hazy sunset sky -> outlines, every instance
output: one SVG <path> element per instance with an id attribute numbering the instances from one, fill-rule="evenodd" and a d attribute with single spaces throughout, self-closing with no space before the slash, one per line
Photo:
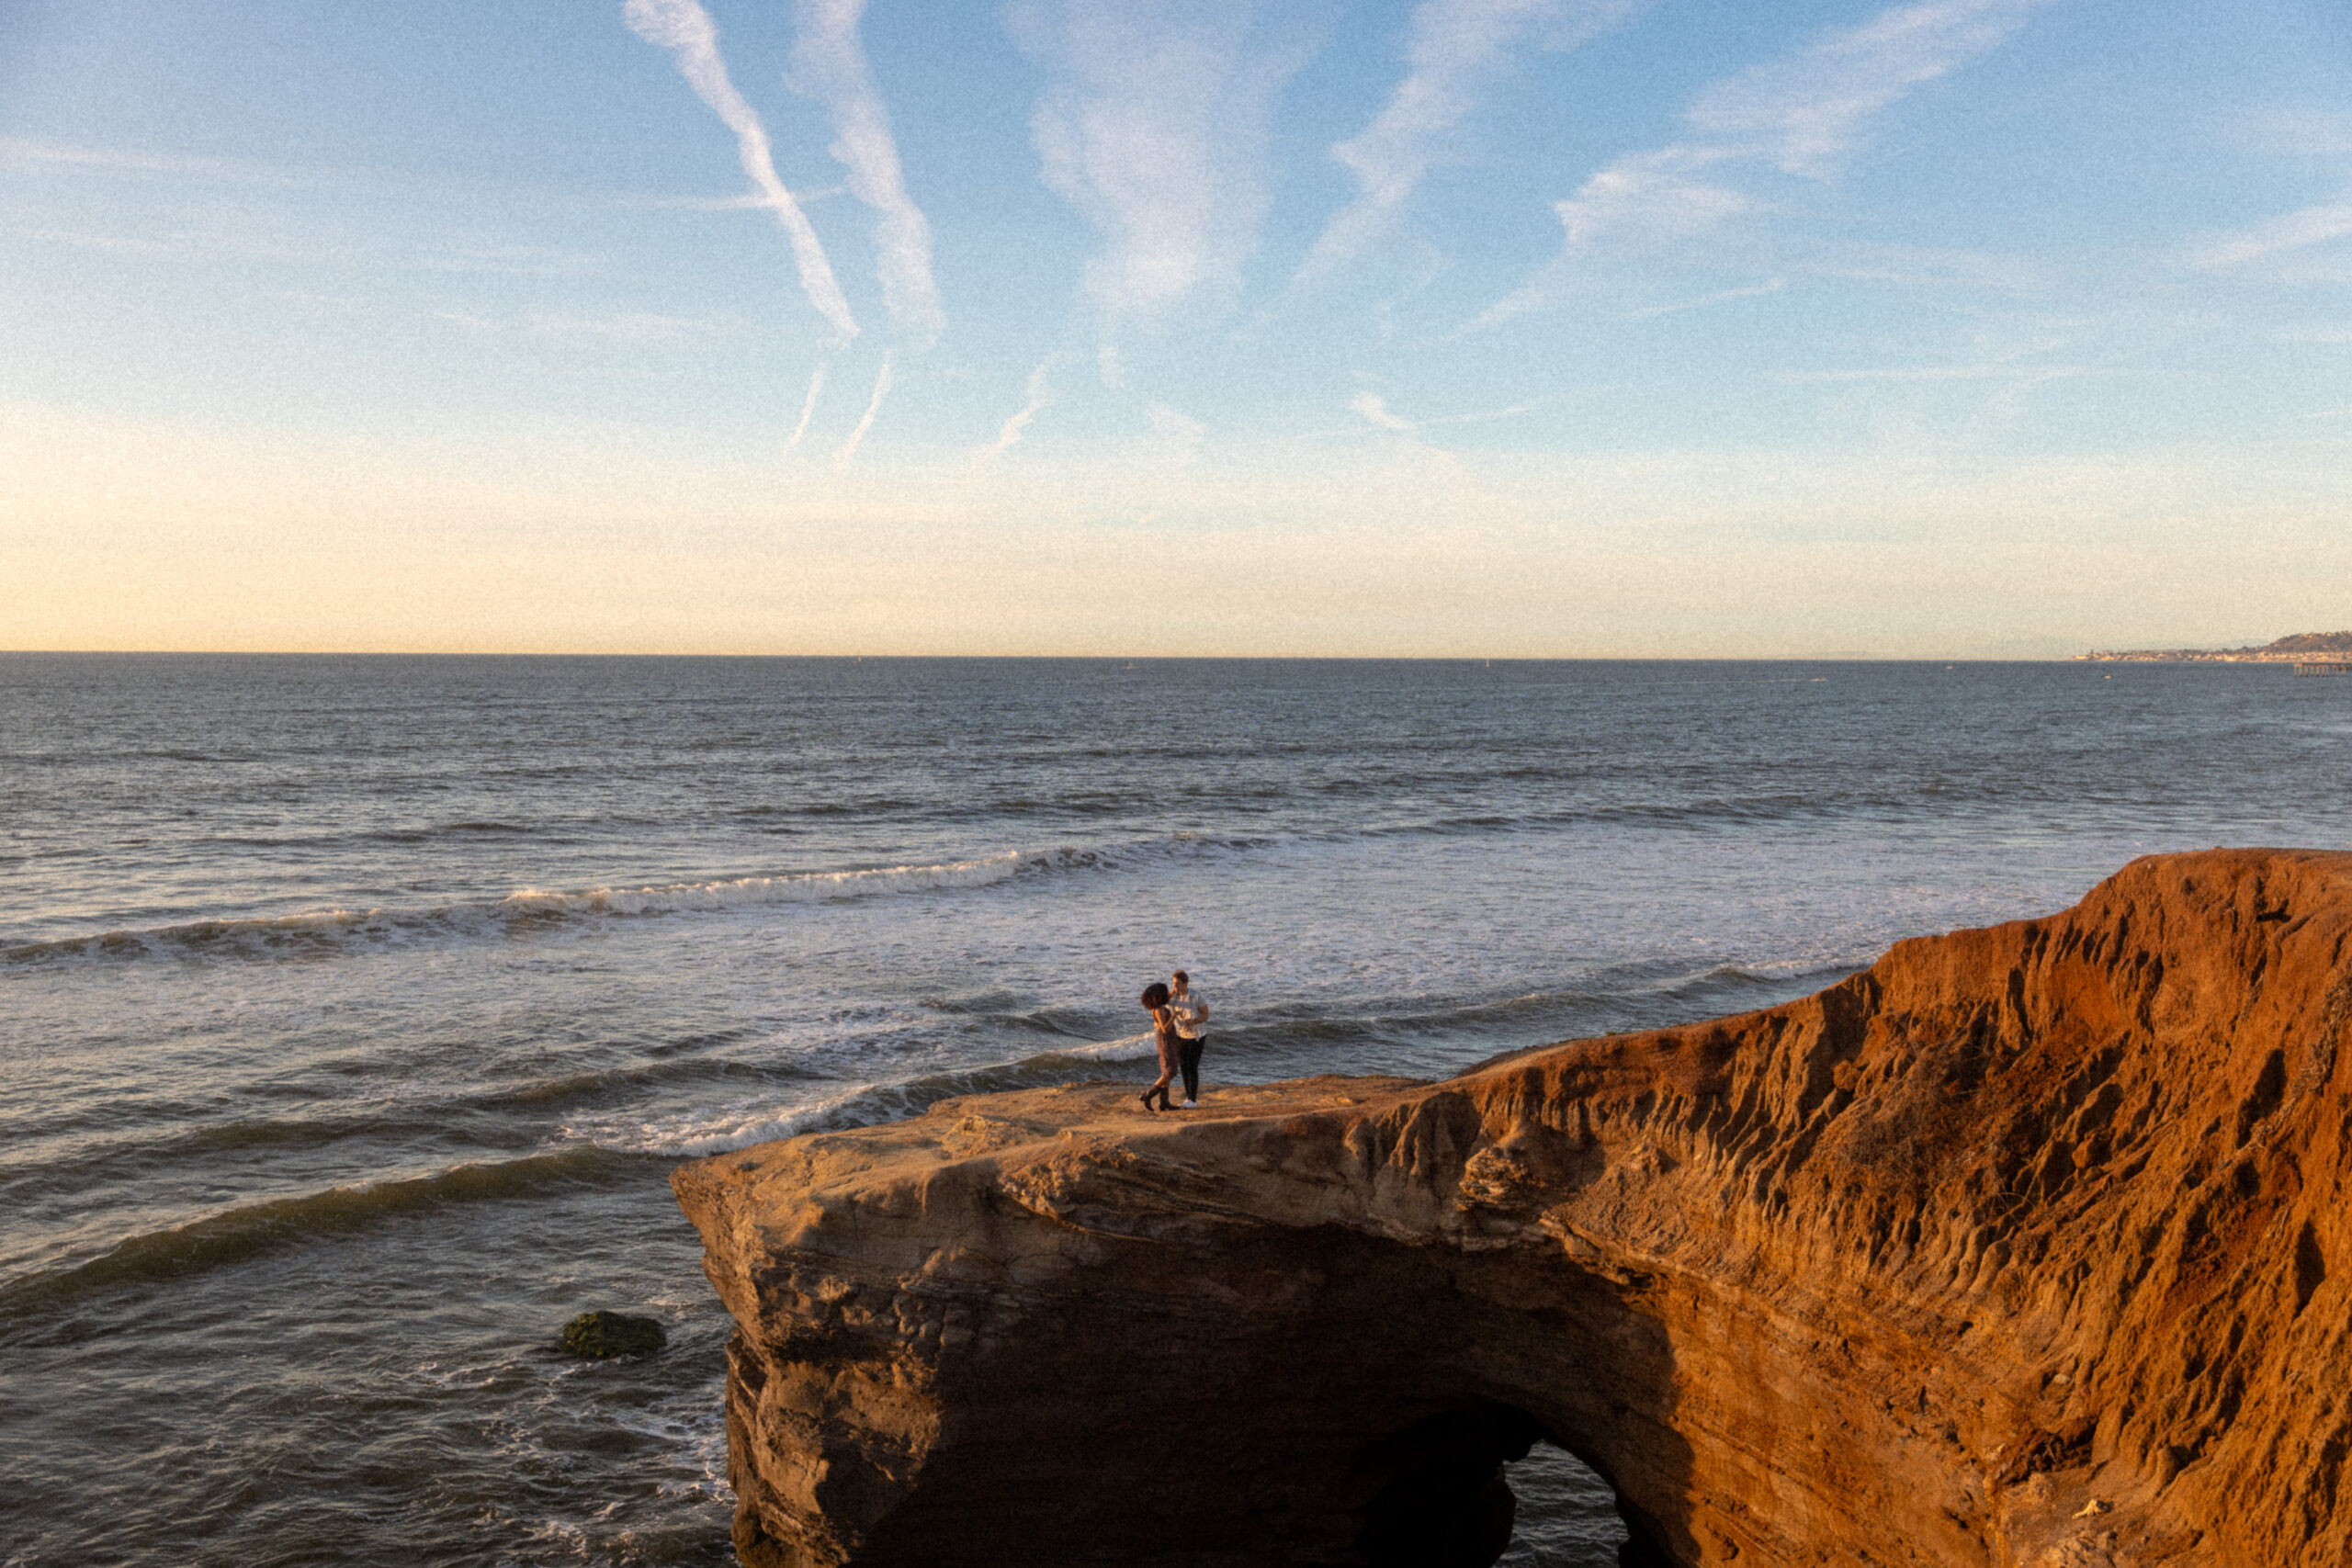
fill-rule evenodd
<path id="1" fill-rule="evenodd" d="M 2339 0 L 0 0 L 0 648 L 824 652 L 2055 656 L 2096 646 L 2213 643 L 2352 625 L 2352 14 Z"/>

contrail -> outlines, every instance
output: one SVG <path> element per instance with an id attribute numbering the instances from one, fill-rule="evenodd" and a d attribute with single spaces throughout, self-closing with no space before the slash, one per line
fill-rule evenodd
<path id="1" fill-rule="evenodd" d="M 927 219 L 908 194 L 889 118 L 859 39 L 859 22 L 867 0 L 798 0 L 798 36 L 789 84 L 798 92 L 827 105 L 838 133 L 829 151 L 847 169 L 852 194 L 874 211 L 878 273 L 887 310 L 913 346 L 929 347 L 944 328 L 944 316 L 932 270 L 932 236 Z"/>
<path id="2" fill-rule="evenodd" d="M 782 449 L 788 454 L 799 445 L 808 429 L 819 395 L 825 378 L 826 364 L 820 360 L 814 369 L 804 403 L 804 408 L 794 431 Z"/>
<path id="3" fill-rule="evenodd" d="M 775 170 L 770 141 L 759 118 L 733 85 L 718 51 L 716 26 L 697 0 L 627 0 L 624 15 L 628 26 L 646 40 L 673 52 L 679 70 L 695 92 L 736 135 L 741 165 L 782 225 L 790 242 L 803 288 L 811 303 L 846 340 L 859 330 L 817 234 Z"/>
<path id="4" fill-rule="evenodd" d="M 845 468 L 874 423 L 892 380 L 892 360 L 890 355 L 885 354 L 871 400 L 865 412 L 846 441 L 834 456 L 833 466 L 837 472 Z"/>

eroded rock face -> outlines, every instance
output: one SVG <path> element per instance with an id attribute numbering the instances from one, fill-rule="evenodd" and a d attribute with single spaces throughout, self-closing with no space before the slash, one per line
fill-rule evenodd
<path id="1" fill-rule="evenodd" d="M 987 1564 L 1486 1564 L 1509 1536 L 1496 1465 L 1548 1438 L 1614 1483 L 1640 1543 L 1665 1563 L 2338 1567 L 2352 1560 L 2352 1502 L 2341 1495 L 2352 1437 L 2352 854 L 2219 852 L 2136 862 L 2062 916 L 1899 944 L 1872 968 L 1803 1002 L 1702 1025 L 1548 1047 L 1438 1084 L 1325 1078 L 1213 1094 L 1196 1114 L 1146 1119 L 1123 1087 L 1085 1086 L 949 1101 L 910 1122 L 776 1143 L 682 1167 L 673 1182 L 734 1316 L 728 1413 L 740 1555 L 755 1568 Z"/>

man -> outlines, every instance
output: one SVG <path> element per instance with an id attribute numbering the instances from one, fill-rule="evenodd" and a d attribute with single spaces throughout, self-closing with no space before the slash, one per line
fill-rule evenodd
<path id="1" fill-rule="evenodd" d="M 1199 1065 L 1205 1043 L 1205 1028 L 1211 1015 L 1206 1002 L 1191 987 L 1188 974 L 1181 969 L 1172 972 L 1169 1008 L 1175 1020 L 1180 1044 L 1180 1066 L 1186 1095 L 1181 1109 L 1197 1109 Z"/>

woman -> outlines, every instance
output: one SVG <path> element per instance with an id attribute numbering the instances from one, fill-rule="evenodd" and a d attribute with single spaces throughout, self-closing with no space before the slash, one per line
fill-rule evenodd
<path id="1" fill-rule="evenodd" d="M 1170 994 L 1167 985 L 1156 981 L 1146 987 L 1141 996 L 1142 1003 L 1152 1015 L 1155 1026 L 1159 1074 L 1158 1080 L 1140 1096 L 1146 1111 L 1172 1110 L 1167 1088 L 1179 1070 L 1181 1045 L 1174 1016 L 1170 1007 Z"/>

